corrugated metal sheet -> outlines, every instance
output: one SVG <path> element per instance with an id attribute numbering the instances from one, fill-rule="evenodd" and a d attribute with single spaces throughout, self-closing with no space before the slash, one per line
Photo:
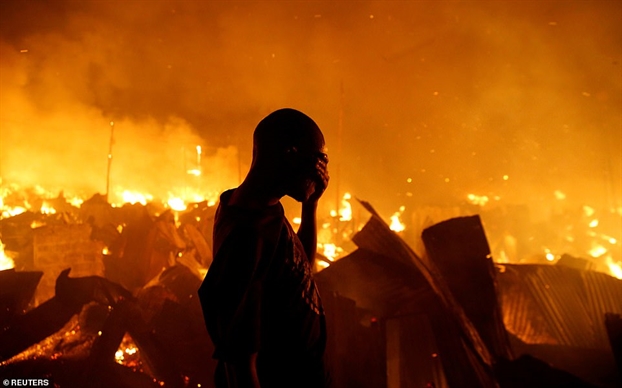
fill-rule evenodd
<path id="1" fill-rule="evenodd" d="M 452 294 L 440 273 L 430 261 L 425 261 L 420 257 L 395 233 L 391 230 L 369 203 L 361 201 L 362 206 L 372 213 L 372 217 L 360 232 L 354 236 L 353 241 L 361 248 L 369 250 L 378 254 L 392 257 L 405 265 L 413 265 L 418 269 L 445 306 L 456 319 L 465 337 L 470 345 L 484 363 L 490 366 L 494 363 L 493 357 L 481 338 L 474 326 Z"/>
<path id="2" fill-rule="evenodd" d="M 545 265 L 503 265 L 498 276 L 499 295 L 506 329 L 527 344 L 549 344 L 598 349 L 608 349 L 608 340 L 604 325 L 605 312 L 622 313 L 622 281 L 605 274 L 559 266 Z"/>
<path id="3" fill-rule="evenodd" d="M 357 302 L 357 306 L 373 311 L 381 316 L 390 316 L 396 314 L 398 310 L 413 303 L 421 293 L 418 289 L 423 286 L 429 287 L 419 272 L 412 266 L 406 266 L 387 256 L 382 256 L 364 249 L 359 249 L 351 254 L 339 260 L 314 276 L 321 290 L 325 289 L 336 292 Z"/>
<path id="4" fill-rule="evenodd" d="M 496 271 L 491 257 L 490 250 L 479 215 L 472 216 L 452 218 L 425 229 L 421 236 L 426 249 L 427 255 L 441 273 L 454 297 L 461 306 L 493 354 L 497 357 L 512 359 L 512 354 L 507 333 L 504 326 L 498 301 L 495 283 Z"/>
<path id="5" fill-rule="evenodd" d="M 586 290 L 588 314 L 597 322 L 594 326 L 594 333 L 595 337 L 604 343 L 609 343 L 608 337 L 604 323 L 606 313 L 622 314 L 622 280 L 616 279 L 602 273 L 587 271 L 581 273 L 583 278 Z"/>
<path id="6" fill-rule="evenodd" d="M 445 325 L 442 334 L 435 333 L 436 339 L 444 340 L 438 345 L 444 369 L 449 372 L 450 385 L 458 387 L 497 387 L 491 368 L 493 361 L 492 356 L 474 326 L 452 294 L 437 270 L 415 254 L 412 250 L 375 212 L 367 203 L 373 216 L 365 226 L 353 239 L 360 249 L 332 265 L 315 276 L 321 290 L 328 284 L 327 290 L 336 291 L 354 299 L 361 305 L 381 313 L 394 312 L 401 307 L 411 308 L 416 305 L 424 312 L 430 314 Z M 439 308 L 439 299 L 443 307 Z"/>

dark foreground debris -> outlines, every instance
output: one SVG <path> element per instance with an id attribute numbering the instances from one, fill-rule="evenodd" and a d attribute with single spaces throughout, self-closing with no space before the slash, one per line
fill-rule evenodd
<path id="1" fill-rule="evenodd" d="M 368 203 L 363 204 L 373 217 L 352 239 L 359 249 L 316 274 L 327 316 L 328 332 L 327 354 L 335 388 L 366 387 L 454 387 L 594 387 L 609 388 L 620 386 L 622 315 L 622 281 L 590 270 L 581 259 L 567 257 L 558 265 L 494 265 L 479 216 L 456 218 L 431 226 L 421 236 L 427 253 L 421 257 L 393 232 Z M 113 209 L 98 196 L 82 205 L 80 213 L 47 219 L 45 228 L 33 231 L 30 224 L 44 221 L 32 213 L 2 220 L 2 233 L 8 248 L 20 252 L 19 270 L 0 271 L 0 376 L 7 378 L 49 378 L 56 387 L 211 387 L 215 364 L 196 291 L 211 260 L 211 226 L 214 208 L 198 203 L 175 221 L 171 213 L 156 215 L 150 207 L 136 205 Z M 45 279 L 34 264 L 48 263 Z M 72 217 L 82 218 L 80 223 L 71 224 Z"/>
<path id="2" fill-rule="evenodd" d="M 0 372 L 4 378 L 49 378 L 59 387 L 153 387 L 157 386 L 180 387 L 197 386 L 210 387 L 214 368 L 209 363 L 212 347 L 201 320 L 202 316 L 194 294 L 201 281 L 190 270 L 180 265 L 171 267 L 135 297 L 121 286 L 102 277 L 69 278 L 68 270 L 61 273 L 56 283 L 56 293 L 54 297 L 24 314 L 2 314 L 3 327 L 0 338 L 2 344 Z M 127 354 L 139 353 L 134 362 L 121 362 Z M 127 338 L 132 344 L 132 348 L 123 347 Z"/>
<path id="3" fill-rule="evenodd" d="M 334 346 L 339 350 L 344 340 L 351 345 L 348 352 L 337 351 L 341 366 L 335 373 L 338 381 L 374 380 L 374 373 L 383 373 L 386 378 L 382 387 L 618 387 L 619 375 L 610 346 L 605 346 L 605 312 L 622 310 L 622 282 L 607 275 L 561 266 L 529 265 L 493 265 L 483 229 L 478 217 L 456 218 L 436 225 L 423 232 L 427 255 L 419 258 L 368 206 L 373 217 L 353 239 L 359 248 L 318 274 L 317 278 L 324 295 L 350 300 L 352 308 L 336 311 L 327 308 L 333 319 L 330 327 L 337 335 Z M 357 360 L 368 348 L 358 332 L 381 331 L 366 341 L 380 341 L 376 353 L 368 354 L 368 361 Z M 386 368 L 359 368 L 367 362 L 381 357 Z M 359 322 L 347 331 L 342 329 L 346 322 Z"/>

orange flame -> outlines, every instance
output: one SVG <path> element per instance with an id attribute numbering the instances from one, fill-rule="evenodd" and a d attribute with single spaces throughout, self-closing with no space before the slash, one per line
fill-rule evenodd
<path id="1" fill-rule="evenodd" d="M 393 231 L 398 233 L 404 231 L 406 227 L 405 228 L 405 224 L 401 221 L 401 216 L 405 209 L 405 206 L 401 206 L 398 212 L 396 212 L 389 218 L 391 219 L 390 228 Z"/>
<path id="2" fill-rule="evenodd" d="M 10 269 L 15 267 L 15 264 L 13 260 L 6 255 L 4 250 L 4 246 L 5 245 L 0 242 L 0 271 Z"/>
<path id="3" fill-rule="evenodd" d="M 609 257 L 607 257 L 607 264 L 609 268 L 610 272 L 612 276 L 622 280 L 622 262 L 615 262 Z"/>

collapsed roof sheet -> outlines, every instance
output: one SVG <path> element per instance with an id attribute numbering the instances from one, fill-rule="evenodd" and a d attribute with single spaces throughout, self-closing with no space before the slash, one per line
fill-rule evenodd
<path id="1" fill-rule="evenodd" d="M 515 265 L 505 264 L 499 265 L 498 286 L 504 321 L 507 330 L 528 344 L 546 344 L 571 346 L 583 348 L 602 349 L 609 348 L 604 322 L 605 313 L 613 313 L 622 314 L 622 281 L 605 274 L 589 271 L 583 271 L 563 266 L 543 265 Z"/>

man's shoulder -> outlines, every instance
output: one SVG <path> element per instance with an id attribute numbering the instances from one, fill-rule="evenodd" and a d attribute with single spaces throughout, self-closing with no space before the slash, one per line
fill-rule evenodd
<path id="1" fill-rule="evenodd" d="M 259 217 L 256 215 L 242 215 L 239 211 L 233 213 L 223 212 L 216 218 L 214 228 L 214 241 L 216 246 L 222 245 L 226 240 L 229 244 L 240 245 L 256 244 L 260 242 L 275 241 L 279 239 L 281 235 L 281 231 L 286 227 L 286 218 L 279 216 Z"/>

